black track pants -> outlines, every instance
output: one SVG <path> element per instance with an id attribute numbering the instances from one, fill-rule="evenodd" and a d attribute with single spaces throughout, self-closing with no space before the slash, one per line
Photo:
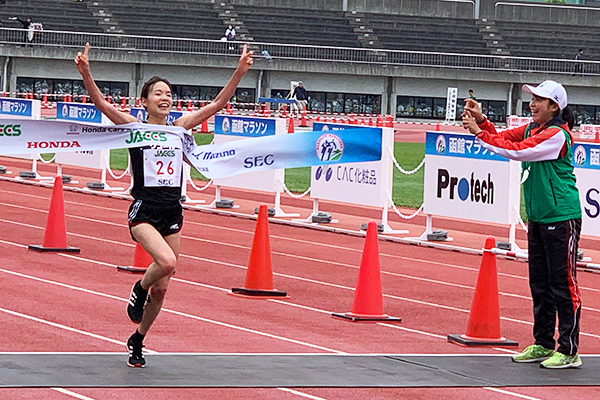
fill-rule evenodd
<path id="1" fill-rule="evenodd" d="M 564 354 L 572 355 L 577 353 L 579 341 L 579 324 L 581 308 L 581 300 L 576 275 L 576 260 L 578 244 L 581 228 L 581 219 L 570 220 L 547 224 L 543 224 L 531 221 L 528 225 L 529 281 L 533 300 L 534 322 L 533 332 L 536 344 L 553 350 L 555 346 L 554 338 L 556 317 L 558 313 L 559 326 L 558 351 Z"/>

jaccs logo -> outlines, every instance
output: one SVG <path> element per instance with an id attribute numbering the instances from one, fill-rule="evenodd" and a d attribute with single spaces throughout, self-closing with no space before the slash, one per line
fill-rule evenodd
<path id="1" fill-rule="evenodd" d="M 454 200 L 456 193 L 462 202 L 470 199 L 471 202 L 487 204 L 494 204 L 494 184 L 491 177 L 491 173 L 487 173 L 487 179 L 476 179 L 474 171 L 471 173 L 470 180 L 464 177 L 459 179 L 459 177 L 451 176 L 447 169 L 438 169 L 437 190 L 437 198 L 441 198 L 445 190 L 449 190 L 448 197 L 450 200 Z"/>
<path id="2" fill-rule="evenodd" d="M 129 139 L 124 142 L 128 144 L 143 142 L 144 141 L 154 141 L 163 142 L 167 141 L 166 133 L 162 132 L 149 132 L 131 131 Z"/>
<path id="3" fill-rule="evenodd" d="M 20 136 L 21 134 L 21 125 L 0 125 L 0 136 Z"/>

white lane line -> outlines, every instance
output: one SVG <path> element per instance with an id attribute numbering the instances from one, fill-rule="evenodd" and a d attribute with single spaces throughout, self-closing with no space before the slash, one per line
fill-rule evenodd
<path id="1" fill-rule="evenodd" d="M 285 388 L 277 388 L 278 390 L 290 393 L 306 398 L 313 400 L 326 400 L 325 398 L 319 397 L 305 393 L 293 389 Z"/>
<path id="2" fill-rule="evenodd" d="M 67 395 L 81 400 L 95 400 L 93 398 L 79 394 L 69 390 L 63 388 L 53 387 L 54 388 L 50 388 L 50 389 Z"/>
<path id="3" fill-rule="evenodd" d="M 166 308 L 162 308 L 162 312 L 170 313 L 184 317 L 197 320 L 215 325 L 229 328 L 253 334 L 304 346 L 333 353 L 345 354 L 345 352 L 289 338 L 235 325 L 174 310 Z M 104 297 L 118 301 L 127 302 L 128 299 L 121 298 L 104 293 L 45 279 L 39 278 L 32 276 L 15 272 L 0 268 L 0 272 L 11 274 L 16 276 L 66 288 Z M 65 255 L 82 261 L 90 261 L 94 263 L 99 263 L 93 260 L 87 260 L 83 258 Z M 125 345 L 125 342 L 115 341 L 120 344 Z M 46 323 L 46 321 L 40 320 L 36 322 Z M 5 310 L 0 308 L 0 312 Z M 30 319 L 36 318 L 32 316 Z M 72 328 L 66 330 L 74 330 Z M 112 267 L 117 267 L 113 265 Z M 53 323 L 48 323 L 52 325 Z"/>
<path id="4" fill-rule="evenodd" d="M 434 261 L 394 255 L 380 252 L 380 257 L 389 257 L 397 259 L 441 266 L 477 272 L 477 268 L 468 267 Z M 345 251 L 362 252 L 362 249 L 358 249 L 324 243 L 308 241 L 307 240 L 271 235 L 270 237 L 294 242 L 339 249 Z M 253 232 L 192 221 L 186 221 L 186 223 L 196 225 L 209 227 L 217 229 L 233 231 L 238 233 L 253 234 Z M 68 216 L 71 217 L 88 221 L 123 227 L 125 225 L 112 223 L 106 221 L 82 217 L 69 214 Z M 249 247 L 211 241 L 187 236 L 182 236 L 187 239 L 207 241 L 209 243 L 217 243 L 221 245 L 243 248 L 249 248 Z M 496 275 L 523 280 L 527 280 L 527 276 L 521 276 L 499 272 Z M 42 210 L 5 203 L 0 203 L 2 204 L 32 211 L 47 212 L 46 210 Z M 503 292 L 498 293 L 510 297 L 529 299 L 529 296 L 525 296 Z M 600 293 L 600 289 L 579 286 L 581 290 L 587 290 Z M 116 212 L 122 212 L 122 210 L 103 207 L 97 207 Z M 455 287 L 461 287 L 461 285 L 438 281 L 439 284 L 454 285 L 458 285 Z M 583 310 L 600 312 L 600 310 L 584 307 Z M 273 252 L 273 253 L 292 257 L 296 257 L 290 254 Z M 397 275 L 393 272 L 381 271 L 384 274 Z M 80 205 L 86 205 L 83 203 L 71 202 L 69 203 Z M 410 277 L 413 279 L 420 279 L 425 280 L 425 278 Z M 9 223 L 13 222 L 6 220 L 0 220 Z M 81 237 L 86 237 L 83 235 L 75 235 Z M 326 261 L 334 264 L 338 264 L 334 262 Z M 400 273 L 396 276 L 403 276 Z M 8 192 L 12 193 L 18 194 L 14 192 Z M 350 267 L 357 268 L 355 266 Z"/>
<path id="5" fill-rule="evenodd" d="M 483 390 L 484 389 L 511 396 L 523 399 L 530 400 L 542 400 L 542 399 L 535 397 L 524 395 L 517 393 L 511 392 L 507 390 L 497 388 L 493 387 L 483 387 Z"/>
<path id="6" fill-rule="evenodd" d="M 87 336 L 97 339 L 115 344 L 122 346 L 126 346 L 126 342 L 121 341 L 78 329 L 57 323 L 46 320 L 29 315 L 14 311 L 10 310 L 0 307 L 0 311 L 7 314 L 22 318 L 47 325 L 64 330 Z"/>
<path id="7" fill-rule="evenodd" d="M 470 314 L 470 310 L 434 303 L 387 294 L 383 294 L 384 297 L 432 307 L 439 308 Z M 353 291 L 356 288 L 326 282 L 290 275 L 278 273 L 273 274 L 290 279 L 304 281 L 311 283 Z M 181 255 L 181 257 L 185 257 L 200 261 L 243 269 L 247 268 L 240 265 L 207 259 L 189 255 Z M 84 258 L 64 253 L 57 253 L 63 257 L 72 258 L 78 260 L 116 268 L 116 266 L 112 264 Z M 500 319 L 510 322 L 532 326 L 532 322 L 501 316 Z M 583 332 L 579 335 L 600 338 L 600 335 L 596 335 Z M 0 240 L 0 243 L 10 244 L 15 244 L 6 241 Z M 11 271 L 0 269 L 0 271 L 11 273 Z M 18 247 L 25 247 L 24 245 L 16 244 Z M 79 289 L 83 291 L 87 291 L 87 289 Z M 124 298 L 119 300 L 127 301 Z M 66 287 L 69 285 L 61 284 Z M 88 292 L 94 293 L 92 290 Z"/>

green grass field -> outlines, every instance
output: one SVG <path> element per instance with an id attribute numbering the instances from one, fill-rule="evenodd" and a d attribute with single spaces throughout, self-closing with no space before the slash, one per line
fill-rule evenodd
<path id="1" fill-rule="evenodd" d="M 423 201 L 424 168 L 419 169 L 416 173 L 409 175 L 402 173 L 394 166 L 393 183 L 393 200 L 395 205 L 399 207 L 419 208 Z M 394 150 L 396 160 L 401 167 L 406 170 L 411 170 L 418 166 L 424 157 L 424 143 L 404 143 L 396 142 Z M 310 167 L 305 168 L 287 169 L 285 175 L 285 184 L 291 192 L 298 193 L 303 193 L 310 187 Z M 111 150 L 111 169 L 123 170 L 127 167 L 128 157 L 127 149 Z M 212 143 L 213 134 L 195 134 L 196 143 L 200 145 Z M 208 180 L 205 177 L 192 168 L 192 179 Z M 523 219 L 526 220 L 522 200 L 521 214 Z"/>

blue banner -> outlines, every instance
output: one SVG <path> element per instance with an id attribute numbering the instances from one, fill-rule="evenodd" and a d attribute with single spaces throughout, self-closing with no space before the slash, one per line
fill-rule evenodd
<path id="1" fill-rule="evenodd" d="M 325 131 L 330 130 L 334 131 L 346 129 L 375 129 L 380 132 L 382 128 L 367 127 L 359 125 L 340 124 L 315 122 L 313 125 L 313 131 Z"/>
<path id="2" fill-rule="evenodd" d="M 216 134 L 249 137 L 261 137 L 275 135 L 276 133 L 276 124 L 274 119 L 236 116 L 215 115 L 215 122 L 214 133 Z"/>
<path id="3" fill-rule="evenodd" d="M 361 128 L 335 131 L 335 132 L 322 131 L 304 132 L 233 141 L 217 144 L 198 146 L 186 150 L 186 143 L 184 146 L 188 159 L 195 168 L 209 178 L 219 178 L 257 171 L 357 162 L 377 161 L 381 159 L 382 143 L 382 131 L 370 128 Z"/>
<path id="4" fill-rule="evenodd" d="M 130 114 L 135 117 L 141 122 L 145 122 L 147 118 L 147 111 L 143 108 L 139 108 L 132 107 L 130 110 Z M 171 124 L 177 119 L 184 115 L 182 111 L 171 111 L 168 115 L 166 119 L 167 124 Z"/>
<path id="5" fill-rule="evenodd" d="M 86 104 L 63 102 L 57 102 L 57 111 L 56 120 L 64 120 L 81 122 L 86 123 L 102 123 L 102 113 L 92 104 Z"/>
<path id="6" fill-rule="evenodd" d="M 491 160 L 508 162 L 509 160 L 489 151 L 479 144 L 473 135 L 464 135 L 451 133 L 431 132 L 426 132 L 425 154 L 464 158 Z"/>
<path id="7" fill-rule="evenodd" d="M 0 114 L 13 116 L 32 117 L 32 101 L 30 100 L 15 99 L 9 98 L 0 98 Z"/>
<path id="8" fill-rule="evenodd" d="M 575 143 L 572 148 L 572 155 L 573 153 L 572 162 L 575 168 L 595 169 L 600 169 L 600 144 L 584 143 Z"/>

